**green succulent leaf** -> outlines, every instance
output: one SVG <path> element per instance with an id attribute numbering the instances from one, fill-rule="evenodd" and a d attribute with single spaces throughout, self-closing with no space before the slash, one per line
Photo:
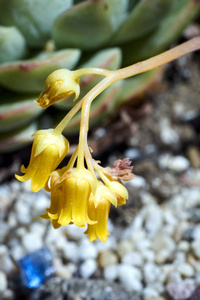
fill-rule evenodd
<path id="1" fill-rule="evenodd" d="M 96 67 L 103 68 L 111 70 L 115 70 L 119 68 L 121 64 L 122 59 L 121 50 L 120 48 L 110 48 L 99 51 L 90 58 L 84 63 L 77 68 L 82 69 L 80 68 Z M 95 75 L 91 74 L 91 75 L 84 76 L 80 78 L 80 83 L 81 91 L 79 99 L 81 99 L 87 92 L 99 82 L 102 77 L 100 76 Z M 59 101 L 54 104 L 57 108 L 64 109 L 68 109 L 74 105 L 73 99 L 75 98 L 71 96 L 63 100 Z"/>
<path id="2" fill-rule="evenodd" d="M 0 0 L 0 24 L 8 26 L 16 26 L 22 33 L 26 39 L 29 46 L 34 47 L 40 47 L 44 45 L 47 40 L 51 38 L 51 32 L 53 23 L 58 16 L 72 5 L 73 0 L 8 0 Z"/>
<path id="3" fill-rule="evenodd" d="M 38 98 L 31 96 L 14 95 L 11 95 L 7 96 L 1 97 L 1 101 L 0 122 L 0 132 L 4 132 L 15 129 L 29 123 L 43 112 L 43 109 L 35 104 L 34 101 Z"/>
<path id="4" fill-rule="evenodd" d="M 109 42 L 113 35 L 118 29 L 120 25 L 124 22 L 128 12 L 128 0 L 89 0 L 82 3 L 76 5 L 69 10 L 60 15 L 56 20 L 53 26 L 53 38 L 55 42 L 58 47 L 72 47 L 87 50 L 95 49 L 101 46 L 105 45 L 105 43 Z"/>
<path id="5" fill-rule="evenodd" d="M 123 81 L 123 88 L 118 98 L 117 106 L 121 105 L 123 103 L 129 102 L 133 103 L 134 100 L 144 98 L 147 91 L 152 90 L 158 85 L 162 78 L 163 68 L 159 69 L 155 69 L 136 76 L 135 77 L 129 78 Z"/>
<path id="6" fill-rule="evenodd" d="M 0 65 L 0 85 L 6 88 L 16 92 L 31 93 L 39 93 L 43 90 L 45 81 L 49 74 L 57 69 L 62 68 L 72 69 L 77 63 L 79 59 L 80 55 L 80 50 L 76 49 L 71 49 L 67 50 L 62 50 L 50 53 L 48 52 L 41 53 L 40 55 L 33 59 L 21 61 L 17 61 L 13 63 L 5 63 Z"/>
<path id="7" fill-rule="evenodd" d="M 152 32 L 138 39 L 126 44 L 122 48 L 123 50 L 124 64 L 127 65 L 143 60 L 147 58 L 155 55 L 164 51 L 169 44 L 179 36 L 182 31 L 193 18 L 197 15 L 200 10 L 200 5 L 199 1 L 183 0 L 173 0 L 171 9 L 167 16 L 163 19 L 159 26 Z"/>
<path id="8" fill-rule="evenodd" d="M 8 133 L 2 134 L 1 133 L 0 142 L 0 153 L 8 152 L 12 152 L 13 151 L 21 148 L 28 144 L 33 140 L 32 135 L 36 130 L 37 132 L 37 122 L 32 122 L 28 127 L 26 126 L 22 128 L 14 130 Z"/>
<path id="9" fill-rule="evenodd" d="M 158 26 L 162 20 L 168 13 L 172 5 L 172 0 L 153 0 L 149 1 L 145 0 L 141 0 L 132 10 L 132 11 L 126 20 L 122 25 L 113 40 L 111 44 L 117 44 L 131 40 L 135 39 L 149 32 L 150 32 Z"/>
<path id="10" fill-rule="evenodd" d="M 26 52 L 26 42 L 23 36 L 19 31 L 18 29 L 14 27 L 10 27 L 0 26 L 0 63 L 17 60 L 22 58 L 25 56 Z"/>

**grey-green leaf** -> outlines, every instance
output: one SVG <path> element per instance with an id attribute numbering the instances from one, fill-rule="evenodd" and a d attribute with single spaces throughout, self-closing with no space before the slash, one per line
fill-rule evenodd
<path id="1" fill-rule="evenodd" d="M 124 64 L 127 65 L 143 60 L 147 58 L 155 55 L 165 50 L 168 45 L 179 36 L 182 31 L 191 20 L 197 15 L 200 10 L 200 5 L 199 1 L 183 0 L 173 0 L 173 4 L 170 11 L 160 24 L 160 26 L 150 33 L 134 41 L 123 46 L 123 50 Z"/>
<path id="2" fill-rule="evenodd" d="M 168 13 L 172 5 L 172 0 L 153 0 L 149 1 L 145 0 L 141 0 L 134 8 L 130 14 L 127 19 L 120 28 L 116 35 L 111 43 L 113 45 L 135 39 L 149 32 L 150 32 L 158 26 L 162 20 Z"/>
<path id="3" fill-rule="evenodd" d="M 88 0 L 73 7 L 69 10 L 59 16 L 56 20 L 53 26 L 53 38 L 55 42 L 58 47 L 73 47 L 82 49 L 87 50 L 95 49 L 106 44 L 111 38 L 113 34 L 117 31 L 119 27 L 124 21 L 127 15 L 128 5 L 128 0 Z"/>
<path id="4" fill-rule="evenodd" d="M 13 131 L 8 134 L 1 134 L 0 141 L 0 153 L 6 152 L 11 152 L 15 150 L 19 149 L 25 146 L 30 143 L 33 139 L 33 137 L 31 137 L 34 132 L 37 131 L 37 122 L 32 122 L 27 128 L 27 126 Z"/>
<path id="5" fill-rule="evenodd" d="M 34 59 L 19 61 L 12 63 L 5 63 L 0 65 L 0 85 L 13 91 L 19 92 L 30 93 L 37 93 L 41 92 L 44 88 L 44 84 L 46 79 L 49 74 L 57 69 L 62 68 L 72 69 L 77 63 L 80 57 L 80 50 L 76 49 L 70 49 L 68 50 L 62 50 L 50 53 L 46 52 L 42 53 Z"/>
<path id="6" fill-rule="evenodd" d="M 14 95 L 15 94 L 7 96 L 1 97 L 0 108 L 0 132 L 4 132 L 8 131 L 24 126 L 24 125 L 29 123 L 35 118 L 45 111 L 41 107 L 37 106 L 34 102 L 37 98 L 37 97 L 30 96 Z"/>
<path id="7" fill-rule="evenodd" d="M 0 24 L 8 26 L 17 26 L 24 36 L 29 46 L 34 47 L 39 47 L 43 46 L 46 41 L 51 38 L 51 32 L 53 23 L 58 16 L 72 5 L 72 0 L 9 0 L 0 0 Z"/>
<path id="8" fill-rule="evenodd" d="M 20 59 L 24 57 L 26 53 L 26 43 L 24 38 L 17 28 L 13 27 L 10 27 L 0 26 L 0 63 L 12 61 Z"/>

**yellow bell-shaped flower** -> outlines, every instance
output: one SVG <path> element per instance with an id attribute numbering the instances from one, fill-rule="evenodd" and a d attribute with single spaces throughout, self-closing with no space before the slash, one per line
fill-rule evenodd
<path id="1" fill-rule="evenodd" d="M 92 225 L 88 224 L 88 228 L 85 232 L 89 237 L 89 241 L 91 242 L 98 238 L 102 241 L 105 242 L 107 241 L 107 235 L 111 234 L 107 231 L 107 225 L 109 214 L 111 202 L 110 201 L 110 194 L 106 192 L 105 191 L 104 186 L 100 181 L 96 192 L 95 197 L 91 196 L 89 201 L 88 208 L 89 215 L 90 219 L 98 221 L 97 222 L 97 223 Z M 96 203 L 98 205 L 95 205 L 95 201 Z"/>
<path id="2" fill-rule="evenodd" d="M 47 77 L 44 90 L 40 95 L 36 103 L 37 104 L 43 108 L 47 108 L 48 107 L 59 100 L 60 100 L 69 96 L 72 94 L 75 94 L 75 100 L 79 97 L 80 91 L 79 80 L 77 76 L 75 75 L 76 73 L 67 69 L 60 69 L 53 72 Z"/>
<path id="3" fill-rule="evenodd" d="M 88 215 L 88 204 L 91 194 L 96 192 L 96 179 L 91 172 L 86 169 L 78 170 L 74 168 L 68 171 L 64 172 L 62 176 L 60 176 L 59 180 L 56 179 L 56 183 L 52 182 L 55 180 L 53 177 L 51 180 L 51 205 L 49 209 L 47 209 L 47 214 L 40 216 L 45 218 L 49 217 L 53 220 L 56 220 L 55 226 L 63 225 L 64 226 L 69 224 L 72 222 L 79 227 L 84 227 L 86 223 L 91 224 L 95 224 L 96 222 L 91 220 Z"/>
<path id="4" fill-rule="evenodd" d="M 58 134 L 54 129 L 49 129 L 47 130 L 40 130 L 34 133 L 33 136 L 36 136 L 33 142 L 33 144 L 30 161 L 28 166 L 26 169 L 22 164 L 21 172 L 26 174 L 21 176 L 15 175 L 18 180 L 23 182 L 31 179 L 31 189 L 33 192 L 37 192 L 44 187 L 49 177 L 51 172 L 54 171 L 67 154 L 69 147 L 69 142 L 62 134 Z"/>

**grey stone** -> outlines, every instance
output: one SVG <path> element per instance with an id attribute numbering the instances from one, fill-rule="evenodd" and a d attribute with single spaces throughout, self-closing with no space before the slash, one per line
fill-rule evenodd
<path id="1" fill-rule="evenodd" d="M 88 280 L 76 278 L 66 281 L 64 281 L 57 277 L 54 277 L 41 286 L 37 289 L 31 292 L 31 294 L 27 296 L 27 300 L 72 300 L 128 300 L 126 299 L 133 300 L 140 300 L 140 297 L 135 293 L 130 293 L 125 290 L 120 284 L 112 283 L 102 280 L 96 280 L 94 279 Z"/>

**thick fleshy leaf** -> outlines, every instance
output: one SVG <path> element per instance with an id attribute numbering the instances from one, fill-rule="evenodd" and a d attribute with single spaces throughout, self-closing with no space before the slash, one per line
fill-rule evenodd
<path id="1" fill-rule="evenodd" d="M 122 25 L 111 43 L 116 45 L 120 43 L 135 39 L 140 37 L 156 28 L 169 11 L 172 5 L 172 0 L 152 0 L 150 1 L 142 0 L 135 6 L 125 22 Z"/>
<path id="2" fill-rule="evenodd" d="M 4 132 L 15 129 L 29 123 L 43 112 L 43 109 L 38 106 L 33 102 L 37 98 L 29 95 L 27 96 L 11 95 L 6 97 L 1 96 L 0 107 L 0 132 Z"/>
<path id="3" fill-rule="evenodd" d="M 75 49 L 63 50 L 49 53 L 49 52 L 42 53 L 33 59 L 21 61 L 19 61 L 12 63 L 5 63 L 0 65 L 0 85 L 15 92 L 33 93 L 37 92 L 38 93 L 42 91 L 44 87 L 45 80 L 49 74 L 57 69 L 62 68 L 72 69 L 76 64 L 79 59 L 80 55 L 80 50 Z"/>
<path id="4" fill-rule="evenodd" d="M 123 87 L 120 94 L 118 98 L 117 105 L 118 106 L 124 103 L 129 102 L 133 103 L 138 101 L 138 99 L 144 98 L 148 92 L 148 91 L 153 90 L 156 88 L 162 79 L 163 68 L 159 68 L 161 69 L 157 69 L 147 72 L 143 73 L 131 78 L 129 78 L 123 81 Z"/>
<path id="5" fill-rule="evenodd" d="M 109 48 L 98 52 L 89 59 L 84 63 L 79 66 L 78 65 L 78 69 L 85 68 L 94 67 L 103 68 L 111 70 L 115 70 L 119 68 L 120 68 L 121 62 L 122 61 L 121 50 L 120 48 Z M 80 78 L 80 82 L 81 92 L 79 98 L 80 99 L 99 82 L 102 77 L 101 76 L 93 75 L 88 75 Z M 74 105 L 73 98 L 74 97 L 69 97 L 65 99 L 58 102 L 54 104 L 57 108 L 63 109 L 67 109 L 73 106 Z"/>
<path id="6" fill-rule="evenodd" d="M 72 5 L 73 0 L 23 0 L 0 0 L 0 23 L 7 26 L 16 26 L 22 33 L 26 39 L 29 46 L 34 47 L 40 47 L 45 44 L 46 41 L 51 38 L 51 31 L 53 23 L 58 16 Z"/>
<path id="7" fill-rule="evenodd" d="M 90 128 L 97 124 L 102 118 L 107 116 L 111 113 L 112 113 L 116 105 L 123 83 L 122 81 L 119 81 L 113 84 L 97 97 L 93 102 L 91 106 L 90 119 Z M 77 131 L 78 131 L 80 120 L 80 112 L 75 115 L 75 116 L 65 129 L 64 132 L 65 133 L 71 134 Z"/>
<path id="8" fill-rule="evenodd" d="M 10 27 L 0 26 L 0 63 L 17 60 L 22 58 L 25 56 L 26 52 L 26 43 L 24 38 L 17 28 L 13 27 Z"/>
<path id="9" fill-rule="evenodd" d="M 200 5 L 199 1 L 183 0 L 173 0 L 172 6 L 170 11 L 166 17 L 162 21 L 157 29 L 141 38 L 134 41 L 126 44 L 122 47 L 123 49 L 124 64 L 127 65 L 140 61 L 155 55 L 165 50 L 168 45 L 178 37 L 189 22 L 197 15 L 200 10 Z"/>
<path id="10" fill-rule="evenodd" d="M 55 42 L 58 47 L 72 47 L 87 50 L 95 49 L 106 44 L 112 37 L 114 33 L 118 30 L 119 26 L 123 23 L 126 18 L 128 10 L 128 0 L 88 0 L 73 7 L 62 14 L 57 18 L 53 26 L 53 38 Z"/>
<path id="11" fill-rule="evenodd" d="M 30 136 L 37 130 L 37 123 L 35 122 L 27 126 L 13 131 L 5 134 L 1 134 L 0 141 L 0 153 L 7 152 L 11 152 L 21 148 L 31 143 L 33 139 L 34 138 Z"/>

